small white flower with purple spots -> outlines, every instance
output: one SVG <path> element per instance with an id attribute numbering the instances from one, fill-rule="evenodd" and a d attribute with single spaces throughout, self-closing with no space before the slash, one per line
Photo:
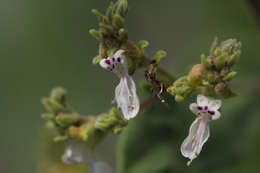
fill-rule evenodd
<path id="1" fill-rule="evenodd" d="M 119 49 L 112 57 L 109 57 L 100 61 L 100 65 L 101 67 L 110 71 L 114 73 L 120 78 L 120 82 L 117 86 L 115 90 L 115 100 L 117 104 L 117 105 L 121 110 L 123 114 L 124 117 L 128 120 L 135 117 L 138 113 L 140 108 L 140 103 L 138 97 L 136 93 L 136 87 L 135 83 L 132 78 L 128 73 L 127 63 L 126 59 L 124 55 L 124 50 Z"/>
<path id="2" fill-rule="evenodd" d="M 181 146 L 181 152 L 183 156 L 188 158 L 191 160 L 187 162 L 188 167 L 191 163 L 193 159 L 194 160 L 200 153 L 204 144 L 208 139 L 210 135 L 209 121 L 213 120 L 217 120 L 221 115 L 219 111 L 218 110 L 221 106 L 221 100 L 212 100 L 202 95 L 198 95 L 197 98 L 197 103 L 193 103 L 190 105 L 190 109 L 197 117 L 190 127 L 189 133 L 188 137 L 184 140 Z"/>

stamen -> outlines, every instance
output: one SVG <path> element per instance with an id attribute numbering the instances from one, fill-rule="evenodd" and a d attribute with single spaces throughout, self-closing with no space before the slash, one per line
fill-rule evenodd
<path id="1" fill-rule="evenodd" d="M 191 160 L 187 162 L 187 166 L 190 166 L 192 162 L 192 160 Z"/>
<path id="2" fill-rule="evenodd" d="M 118 56 L 117 60 L 120 64 L 121 61 L 121 58 L 119 57 Z"/>

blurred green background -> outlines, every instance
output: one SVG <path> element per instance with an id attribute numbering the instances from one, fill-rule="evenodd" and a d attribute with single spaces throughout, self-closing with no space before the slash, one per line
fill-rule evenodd
<path id="1" fill-rule="evenodd" d="M 232 172 L 258 172 L 260 168 L 259 161 L 260 147 L 260 77 L 260 58 L 259 54 L 260 46 L 260 27 L 249 3 L 245 0 L 200 0 L 192 1 L 170 0 L 129 0 L 129 13 L 127 19 L 127 25 L 131 40 L 136 41 L 143 39 L 148 40 L 151 44 L 147 51 L 150 55 L 158 49 L 165 49 L 168 54 L 162 65 L 178 76 L 184 74 L 192 64 L 199 63 L 201 53 L 208 53 L 209 46 L 216 35 L 221 41 L 230 38 L 236 38 L 243 43 L 241 60 L 235 68 L 239 75 L 233 82 L 233 87 L 241 95 L 236 98 L 224 101 L 223 110 L 223 117 L 218 121 L 212 123 L 211 130 L 211 135 L 199 158 L 195 160 L 191 168 L 186 167 L 186 160 L 181 155 L 179 149 L 182 141 L 186 136 L 190 125 L 194 118 L 188 109 L 188 102 L 183 105 L 174 106 L 169 110 L 160 104 L 149 112 L 147 116 L 142 115 L 132 121 L 122 135 L 117 148 L 119 152 L 117 162 L 120 166 L 121 173 L 141 173 L 202 172 L 217 172 L 221 173 Z M 91 14 L 90 9 L 97 8 L 104 12 L 109 3 L 109 0 L 79 0 L 75 1 L 53 0 L 0 0 L 0 73 L 1 79 L 0 88 L 0 172 L 15 173 L 36 173 L 43 152 L 40 148 L 42 143 L 51 143 L 51 140 L 41 140 L 45 122 L 39 117 L 44 110 L 39 100 L 44 96 L 48 96 L 51 89 L 56 86 L 63 86 L 69 90 L 69 101 L 76 110 L 83 114 L 96 114 L 106 111 L 110 106 L 114 88 L 118 81 L 113 75 L 92 64 L 92 59 L 97 53 L 98 45 L 96 40 L 89 35 L 88 30 L 92 28 L 97 28 L 97 22 L 95 16 Z M 108 145 L 104 145 L 104 150 L 115 151 L 114 140 L 112 136 Z M 141 73 L 134 79 L 142 79 Z"/>

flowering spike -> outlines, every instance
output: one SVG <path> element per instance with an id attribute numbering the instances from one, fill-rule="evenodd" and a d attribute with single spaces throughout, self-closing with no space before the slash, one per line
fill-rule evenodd
<path id="1" fill-rule="evenodd" d="M 221 114 L 218 110 L 221 106 L 221 100 L 211 100 L 206 97 L 202 95 L 198 95 L 197 98 L 197 103 L 193 103 L 190 105 L 190 109 L 197 117 L 190 127 L 189 133 L 188 137 L 184 140 L 181 146 L 181 152 L 183 156 L 188 158 L 191 160 L 187 162 L 187 166 L 190 166 L 191 162 L 196 158 L 197 158 L 201 151 L 204 144 L 208 139 L 210 135 L 210 132 L 209 123 L 211 120 L 215 120 L 219 118 Z"/>

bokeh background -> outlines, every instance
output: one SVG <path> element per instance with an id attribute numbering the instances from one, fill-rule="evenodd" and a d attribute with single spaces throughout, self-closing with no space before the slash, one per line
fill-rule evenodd
<path id="1" fill-rule="evenodd" d="M 120 138 L 110 137 L 102 148 L 110 160 L 115 160 L 114 150 L 118 151 L 117 164 L 122 173 L 146 173 L 199 172 L 228 173 L 259 172 L 260 136 L 260 55 L 260 19 L 256 17 L 255 12 L 248 0 L 220 0 L 216 1 L 202 0 L 191 1 L 171 0 L 129 0 L 129 13 L 127 19 L 127 25 L 131 40 L 136 41 L 143 39 L 148 40 L 151 44 L 147 51 L 150 55 L 159 49 L 165 49 L 168 54 L 162 65 L 177 76 L 184 74 L 192 64 L 200 62 L 200 53 L 208 53 L 209 46 L 216 35 L 221 41 L 230 38 L 236 38 L 242 42 L 243 46 L 241 59 L 235 69 L 238 73 L 238 77 L 232 82 L 234 88 L 241 96 L 224 101 L 222 119 L 211 124 L 211 136 L 199 158 L 195 160 L 191 168 L 186 167 L 186 160 L 181 155 L 179 149 L 182 141 L 186 136 L 190 125 L 194 118 L 188 109 L 188 102 L 178 106 L 173 103 L 171 109 L 165 109 L 164 105 L 159 104 L 144 115 L 139 116 L 131 122 Z M 44 110 L 39 100 L 44 96 L 48 96 L 51 89 L 56 86 L 64 86 L 69 92 L 69 101 L 76 110 L 83 114 L 98 114 L 109 109 L 115 86 L 118 82 L 116 77 L 91 63 L 92 59 L 97 53 L 98 42 L 88 34 L 88 29 L 97 28 L 97 22 L 95 16 L 91 14 L 90 9 L 97 8 L 104 12 L 109 3 L 109 0 L 79 0 L 75 1 L 53 0 L 0 0 L 0 124 L 0 172 L 15 173 L 25 173 L 46 172 L 45 166 L 39 166 L 48 153 L 42 145 L 53 145 L 52 140 L 48 140 L 43 137 L 46 133 L 44 120 L 39 117 Z M 141 72 L 134 79 L 142 79 Z M 65 168 L 64 173 L 69 170 Z"/>

